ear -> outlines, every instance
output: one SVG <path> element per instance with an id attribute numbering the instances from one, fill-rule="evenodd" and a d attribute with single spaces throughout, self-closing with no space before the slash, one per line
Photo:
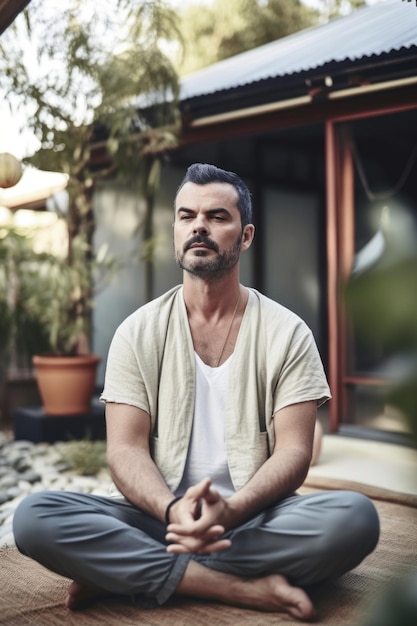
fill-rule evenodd
<path id="1" fill-rule="evenodd" d="M 255 232 L 255 228 L 253 224 L 249 224 L 244 227 L 242 235 L 241 250 L 244 251 L 248 249 L 250 247 L 254 237 Z"/>

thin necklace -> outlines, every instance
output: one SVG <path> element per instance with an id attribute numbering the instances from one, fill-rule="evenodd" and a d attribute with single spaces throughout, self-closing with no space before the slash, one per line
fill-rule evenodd
<path id="1" fill-rule="evenodd" d="M 228 330 L 226 337 L 223 344 L 222 349 L 217 362 L 216 367 L 218 367 L 220 363 L 222 357 L 228 340 L 230 335 L 231 331 L 239 305 L 241 296 L 240 289 L 239 290 L 239 294 L 235 307 L 231 321 Z"/>

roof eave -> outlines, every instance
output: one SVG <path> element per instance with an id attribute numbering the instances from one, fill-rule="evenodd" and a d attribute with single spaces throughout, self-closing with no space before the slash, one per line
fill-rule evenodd
<path id="1" fill-rule="evenodd" d="M 416 76 L 417 58 L 417 45 L 388 53 L 361 58 L 355 61 L 331 62 L 316 68 L 292 74 L 270 78 L 245 85 L 181 100 L 181 109 L 184 117 L 188 122 L 203 117 L 213 116 L 270 104 L 291 101 L 307 97 L 315 101 L 332 97 L 332 94 L 355 88 L 372 85 L 375 89 L 387 82 L 402 81 Z"/>

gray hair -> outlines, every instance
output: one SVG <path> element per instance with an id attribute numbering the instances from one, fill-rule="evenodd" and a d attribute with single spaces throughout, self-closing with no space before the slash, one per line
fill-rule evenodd
<path id="1" fill-rule="evenodd" d="M 183 179 L 177 191 L 177 196 L 181 189 L 188 181 L 199 185 L 203 185 L 216 182 L 231 184 L 236 190 L 238 195 L 237 207 L 241 216 L 242 229 L 248 224 L 252 223 L 252 209 L 251 196 L 248 188 L 244 182 L 234 173 L 229 171 L 224 170 L 213 165 L 201 163 L 196 163 L 189 166 Z"/>

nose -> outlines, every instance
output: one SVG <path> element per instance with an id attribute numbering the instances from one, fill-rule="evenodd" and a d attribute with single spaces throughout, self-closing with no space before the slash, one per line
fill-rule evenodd
<path id="1" fill-rule="evenodd" d="M 195 220 L 193 227 L 193 233 L 196 234 L 206 234 L 208 233 L 208 229 L 205 221 L 204 218 L 199 218 Z"/>

